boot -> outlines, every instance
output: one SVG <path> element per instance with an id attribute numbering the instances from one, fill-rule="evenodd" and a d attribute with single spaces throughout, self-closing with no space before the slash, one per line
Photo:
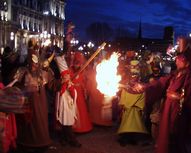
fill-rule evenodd
<path id="1" fill-rule="evenodd" d="M 63 126 L 63 131 L 65 138 L 65 139 L 68 143 L 70 146 L 80 148 L 81 146 L 82 145 L 78 142 L 74 133 L 71 126 Z"/>

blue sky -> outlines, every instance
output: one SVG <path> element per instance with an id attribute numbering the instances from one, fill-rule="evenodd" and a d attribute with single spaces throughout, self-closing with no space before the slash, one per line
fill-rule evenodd
<path id="1" fill-rule="evenodd" d="M 127 30 L 132 34 L 137 35 L 139 25 L 140 17 L 142 22 L 142 33 L 143 37 L 150 38 L 163 38 L 163 30 L 165 26 L 173 26 L 176 36 L 182 35 L 187 36 L 191 31 L 191 0 L 67 0 L 66 3 L 67 3 L 65 12 L 66 16 L 66 21 L 72 21 L 76 25 L 75 32 L 80 39 L 85 39 L 85 31 L 88 25 L 94 22 L 105 22 L 109 24 L 113 29 L 120 27 Z"/>

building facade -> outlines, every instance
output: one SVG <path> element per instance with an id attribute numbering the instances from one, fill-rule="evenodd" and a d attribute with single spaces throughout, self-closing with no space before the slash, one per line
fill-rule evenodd
<path id="1" fill-rule="evenodd" d="M 114 45 L 117 49 L 119 48 L 124 51 L 128 51 L 132 50 L 139 51 L 143 51 L 148 50 L 154 52 L 158 52 L 165 53 L 169 45 L 173 45 L 174 39 L 174 32 L 173 27 L 171 27 L 169 26 L 164 28 L 164 33 L 163 38 L 157 39 L 159 38 L 143 38 L 142 35 L 142 31 L 141 24 L 139 24 L 138 36 L 137 38 L 127 37 L 117 37 L 115 41 L 115 45 Z"/>
<path id="2" fill-rule="evenodd" d="M 0 47 L 2 48 L 8 46 L 17 50 L 23 47 L 23 45 L 27 45 L 28 40 L 33 37 L 37 39 L 41 43 L 46 39 L 50 39 L 52 44 L 58 43 L 56 44 L 60 47 L 63 47 L 64 28 L 65 12 L 65 6 L 66 4 L 64 0 L 1 0 L 0 5 L 0 16 L 1 14 L 0 23 Z"/>

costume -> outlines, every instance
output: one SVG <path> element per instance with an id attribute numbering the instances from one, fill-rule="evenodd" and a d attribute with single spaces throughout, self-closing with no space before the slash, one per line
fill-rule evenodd
<path id="1" fill-rule="evenodd" d="M 56 108 L 56 117 L 59 122 L 63 125 L 70 126 L 74 125 L 76 118 L 77 120 L 77 114 L 76 116 L 77 111 L 76 104 L 77 93 L 73 85 L 69 85 L 69 82 L 67 81 L 62 84 L 61 91 L 59 93 L 57 101 L 58 101 Z M 70 72 L 65 72 L 69 70 L 66 70 L 61 73 L 62 76 L 67 75 L 65 74 Z M 70 75 L 69 73 L 68 75 Z"/>
<path id="2" fill-rule="evenodd" d="M 83 75 L 81 72 L 81 75 L 80 73 L 78 77 L 73 80 L 74 86 L 77 92 L 77 98 L 76 102 L 78 111 L 78 116 L 77 116 L 78 118 L 75 123 L 73 127 L 74 131 L 77 132 L 81 133 L 86 132 L 88 132 L 92 130 L 92 125 L 89 115 L 86 102 L 85 99 L 84 86 L 83 86 L 84 84 Z"/>
<path id="3" fill-rule="evenodd" d="M 156 152 L 159 153 L 172 153 L 170 152 L 184 153 L 186 149 L 187 139 L 189 132 L 190 125 L 189 125 L 191 114 L 191 102 L 190 104 L 191 98 L 191 73 L 190 68 L 187 68 L 183 70 L 182 71 L 173 73 L 167 76 L 161 78 L 157 81 L 155 81 L 150 84 L 146 86 L 146 103 L 147 105 L 151 105 L 154 101 L 160 100 L 162 98 L 166 95 L 162 112 L 160 123 L 159 136 L 158 136 Z M 184 99 L 180 98 L 181 92 L 184 90 Z"/>
<path id="4" fill-rule="evenodd" d="M 190 45 L 187 43 L 185 38 L 183 42 L 179 41 L 180 53 L 176 58 L 176 64 L 177 70 L 168 75 L 150 83 L 145 86 L 146 96 L 146 105 L 151 105 L 158 100 L 161 100 L 161 98 L 164 98 L 164 102 L 160 120 L 159 135 L 158 134 L 156 153 L 185 153 L 189 152 L 187 146 L 189 142 L 190 136 L 190 129 L 191 107 L 191 67 L 190 63 L 191 57 L 191 51 L 189 47 Z"/>
<path id="5" fill-rule="evenodd" d="M 10 113 L 0 112 L 0 152 L 3 153 L 8 153 L 11 149 L 15 149 L 16 147 L 16 142 L 17 132 L 15 116 L 13 113 Z M 1 91 L 4 88 L 2 83 L 0 89 Z"/>
<path id="6" fill-rule="evenodd" d="M 11 150 L 14 149 L 16 149 L 16 143 L 17 131 L 16 124 L 15 115 L 12 113 L 7 114 L 7 113 L 0 112 L 0 130 L 1 128 L 0 137 L 0 152 L 3 153 L 7 153 Z"/>
<path id="7" fill-rule="evenodd" d="M 120 125 L 119 129 L 118 130 L 118 134 L 130 132 L 141 133 L 148 133 L 144 124 L 142 116 L 144 105 L 145 96 L 144 93 L 136 94 L 128 91 L 124 89 L 123 88 L 121 95 L 119 103 L 121 105 L 123 105 L 122 119 Z"/>
<path id="8" fill-rule="evenodd" d="M 72 146 L 75 147 L 80 147 L 81 145 L 76 139 L 76 138 L 73 132 L 72 127 L 78 118 L 77 117 L 77 112 L 78 112 L 76 104 L 77 94 L 77 92 L 72 82 L 71 81 L 71 73 L 68 69 L 67 63 L 66 63 L 64 55 L 60 56 L 57 56 L 55 59 L 56 61 L 61 74 L 60 74 L 63 81 L 61 89 L 58 93 L 57 91 L 56 106 L 56 120 L 60 123 L 61 127 L 61 144 L 64 140 L 67 142 Z"/>
<path id="9" fill-rule="evenodd" d="M 157 140 L 159 128 L 160 117 L 161 115 L 161 110 L 163 106 L 163 99 L 160 100 L 154 103 L 155 104 L 151 107 L 150 108 L 147 104 L 147 111 L 145 108 L 145 112 L 148 112 L 148 114 L 146 114 L 146 117 L 150 119 L 147 119 L 151 121 L 148 121 L 151 127 L 150 130 L 151 128 L 151 133 L 152 137 L 154 140 L 155 141 Z M 149 76 L 149 82 L 151 82 L 155 80 L 158 80 L 162 75 L 160 67 L 157 65 L 153 65 L 152 69 L 153 73 Z"/>
<path id="10" fill-rule="evenodd" d="M 122 107 L 122 113 L 121 122 L 118 131 L 118 135 L 119 133 L 121 137 L 120 137 L 119 141 L 122 146 L 127 144 L 128 143 L 136 144 L 143 134 L 145 134 L 144 135 L 148 133 L 143 119 L 143 112 L 145 99 L 145 95 L 144 92 L 137 93 L 135 92 L 131 89 L 134 85 L 136 83 L 140 81 L 140 72 L 139 61 L 135 60 L 132 60 L 128 66 L 128 78 L 125 83 L 127 85 L 122 90 L 119 103 Z"/>
<path id="11" fill-rule="evenodd" d="M 74 77 L 73 75 L 72 79 L 73 78 L 72 82 L 74 83 L 74 86 L 77 92 L 77 101 L 76 101 L 78 112 L 78 119 L 77 119 L 75 124 L 74 124 L 73 128 L 75 132 L 83 133 L 84 132 L 88 132 L 92 130 L 92 124 L 90 120 L 89 114 L 87 108 L 87 106 L 85 98 L 86 94 L 85 89 L 86 91 L 84 76 L 83 77 L 84 73 L 82 71 L 81 73 Z M 84 61 L 84 57 L 82 53 L 78 52 L 75 52 L 73 67 L 72 65 L 71 69 L 73 73 L 73 74 L 77 73 Z"/>
<path id="12" fill-rule="evenodd" d="M 43 70 L 40 66 L 38 62 L 38 57 L 34 54 L 31 55 L 32 59 L 30 64 L 29 62 L 29 67 L 22 67 L 18 69 L 16 73 L 14 78 L 18 80 L 16 84 L 15 85 L 21 89 L 24 93 L 26 97 L 27 97 L 30 104 L 30 111 L 23 114 L 17 114 L 16 116 L 18 132 L 18 136 L 17 140 L 18 144 L 19 144 L 25 147 L 45 147 L 51 144 L 51 140 L 49 135 L 48 122 L 48 111 L 45 86 L 49 87 L 48 88 L 57 91 L 60 87 L 60 80 L 55 80 L 52 71 L 49 69 Z"/>
<path id="13" fill-rule="evenodd" d="M 60 77 L 63 78 L 64 82 L 62 84 L 61 89 L 58 93 L 57 91 L 56 106 L 56 120 L 58 120 L 62 125 L 71 126 L 74 124 L 77 117 L 76 112 L 77 114 L 76 103 L 77 93 L 73 85 L 71 84 L 69 85 L 71 74 L 70 70 L 68 70 L 68 68 L 67 64 L 65 60 L 65 55 L 63 55 L 55 57 L 55 60 L 59 69 L 60 73 Z M 69 76 L 66 76 L 67 75 Z M 68 77 L 70 78 L 67 78 Z"/>
<path id="14" fill-rule="evenodd" d="M 23 76 L 21 77 L 23 81 L 22 81 L 17 84 L 26 94 L 30 103 L 31 107 L 31 112 L 23 114 L 19 114 L 16 116 L 17 120 L 18 132 L 18 143 L 25 146 L 34 147 L 48 146 L 51 142 L 49 135 L 48 124 L 48 112 L 46 96 L 45 85 L 46 84 L 48 80 L 46 80 L 41 76 L 42 78 L 38 75 L 45 75 L 46 72 L 42 71 L 39 71 L 39 73 L 33 74 L 27 69 L 23 69 L 22 71 L 25 71 Z M 38 79 L 42 79 L 44 79 L 39 81 L 38 83 Z"/>
<path id="15" fill-rule="evenodd" d="M 19 90 L 10 86 L 10 80 L 11 76 L 15 69 L 17 69 L 20 65 L 18 60 L 19 58 L 18 54 L 12 50 L 11 49 L 10 47 L 6 47 L 4 50 L 2 57 L 2 70 L 0 66 L 0 68 L 2 71 L 0 76 L 0 80 L 4 81 L 3 82 L 2 84 L 0 81 L 0 152 L 3 153 L 7 153 L 11 151 L 16 149 L 17 128 L 16 124 L 15 115 L 14 113 L 20 113 L 25 110 L 23 109 L 24 99 L 22 92 Z M 9 87 L 5 88 L 4 89 L 4 85 L 8 85 L 9 83 Z"/>

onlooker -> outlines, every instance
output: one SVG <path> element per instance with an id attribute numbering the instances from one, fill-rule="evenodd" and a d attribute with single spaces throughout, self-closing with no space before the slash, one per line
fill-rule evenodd
<path id="1" fill-rule="evenodd" d="M 7 47 L 9 46 L 5 47 L 2 57 L 2 77 L 3 81 L 2 79 L 4 85 L 6 86 L 9 82 L 10 84 L 11 75 L 13 75 L 17 68 L 20 66 L 19 61 L 19 55 L 15 52 L 9 47 Z"/>

